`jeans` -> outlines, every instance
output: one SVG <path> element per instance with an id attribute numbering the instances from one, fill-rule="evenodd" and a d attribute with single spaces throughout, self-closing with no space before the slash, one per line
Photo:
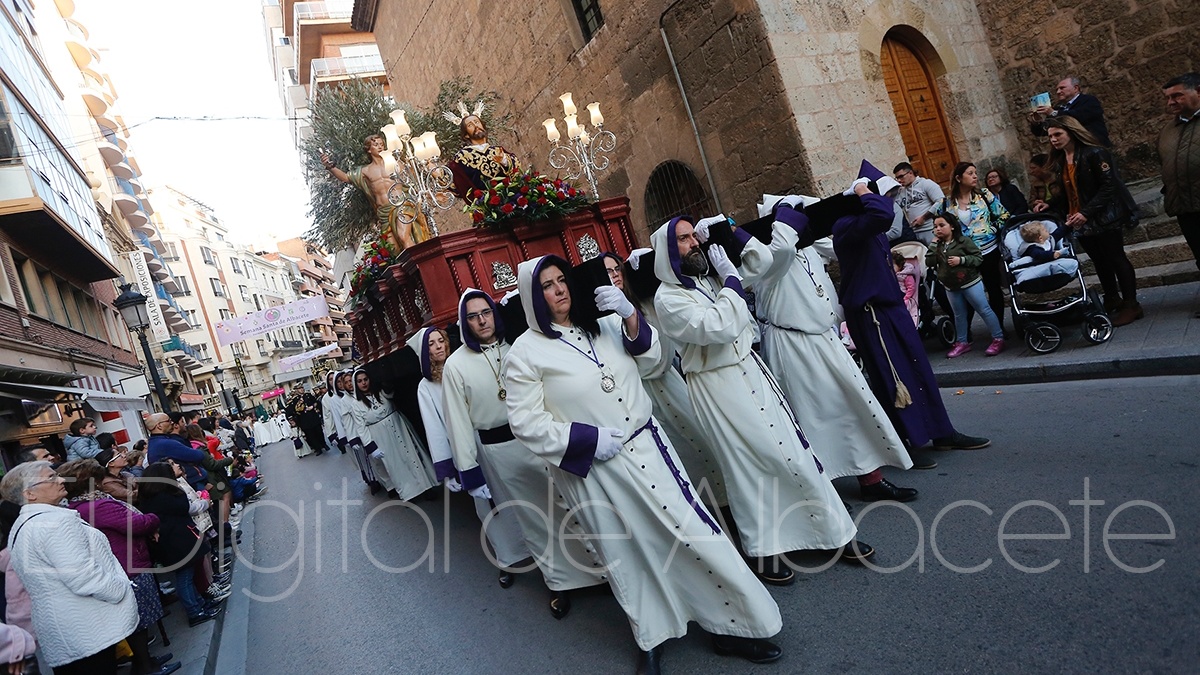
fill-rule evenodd
<path id="1" fill-rule="evenodd" d="M 953 309 L 955 319 L 956 343 L 966 343 L 969 323 L 968 312 L 972 307 L 983 319 L 990 332 L 993 339 L 1001 339 L 1003 335 L 1003 330 L 997 317 L 987 301 L 983 282 L 977 282 L 967 287 L 959 290 L 947 290 L 947 295 Z"/>
<path id="2" fill-rule="evenodd" d="M 1002 259 L 999 247 L 983 255 L 983 262 L 980 268 L 982 280 L 981 284 L 986 293 L 988 305 L 997 318 L 997 322 L 1002 326 L 1003 322 L 1005 303 L 1002 279 Z M 974 314 L 973 309 L 968 307 L 966 316 L 968 329 Z M 954 315 L 958 316 L 957 309 Z"/>
<path id="3" fill-rule="evenodd" d="M 190 561 L 182 564 L 176 571 L 176 594 L 183 605 L 188 616 L 195 617 L 203 612 L 205 603 L 203 599 L 197 591 L 194 584 L 194 564 Z"/>

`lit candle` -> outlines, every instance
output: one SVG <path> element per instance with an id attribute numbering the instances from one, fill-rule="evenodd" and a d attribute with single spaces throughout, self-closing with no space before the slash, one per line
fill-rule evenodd
<path id="1" fill-rule="evenodd" d="M 552 118 L 548 118 L 543 122 L 546 132 L 548 140 L 553 143 L 558 142 L 561 136 L 556 126 L 555 120 Z"/>
<path id="2" fill-rule="evenodd" d="M 394 123 L 394 127 L 398 136 L 411 136 L 411 130 L 405 118 L 406 112 L 402 109 L 397 109 L 390 113 Z"/>
<path id="3" fill-rule="evenodd" d="M 590 114 L 590 119 L 592 126 L 599 127 L 603 125 L 604 119 L 600 111 L 598 102 L 594 102 L 586 106 Z"/>
<path id="4" fill-rule="evenodd" d="M 574 114 L 570 114 L 564 117 L 568 137 L 573 140 L 579 137 L 583 130 L 577 123 L 577 116 Z"/>
<path id="5" fill-rule="evenodd" d="M 387 149 L 389 152 L 399 148 L 400 141 L 396 133 L 396 129 L 394 124 L 388 124 L 380 129 L 386 139 Z"/>
<path id="6" fill-rule="evenodd" d="M 411 137 L 410 142 L 412 146 L 412 157 L 419 160 L 426 159 L 423 157 L 424 151 L 424 141 L 422 136 Z"/>
<path id="7" fill-rule="evenodd" d="M 560 96 L 560 100 L 563 102 L 564 115 L 568 116 L 575 115 L 577 111 L 576 107 L 572 100 L 572 95 L 570 91 Z"/>
<path id="8" fill-rule="evenodd" d="M 436 140 L 436 133 L 432 131 L 429 131 L 422 134 L 424 146 L 427 153 L 426 159 L 440 157 L 440 149 Z"/>
<path id="9" fill-rule="evenodd" d="M 396 173 L 397 167 L 397 162 L 394 156 L 390 152 L 383 154 L 383 158 L 385 173 L 386 175 L 390 175 Z"/>
<path id="10" fill-rule="evenodd" d="M 579 135 L 579 139 L 583 144 L 587 144 L 589 142 L 590 138 L 586 130 L 581 130 Z"/>

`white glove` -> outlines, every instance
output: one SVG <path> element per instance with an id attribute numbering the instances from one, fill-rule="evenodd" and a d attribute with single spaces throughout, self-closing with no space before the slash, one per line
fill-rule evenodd
<path id="1" fill-rule="evenodd" d="M 460 482 L 456 478 L 448 477 L 443 480 L 443 484 L 452 492 L 456 493 L 461 492 L 463 488 Z"/>
<path id="2" fill-rule="evenodd" d="M 610 285 L 597 287 L 595 291 L 595 301 L 597 309 L 602 312 L 613 311 L 624 319 L 633 315 L 635 310 L 632 304 L 620 289 Z"/>
<path id="3" fill-rule="evenodd" d="M 721 279 L 723 280 L 729 277 L 733 277 L 741 281 L 741 277 L 736 268 L 732 263 L 723 247 L 719 245 L 712 245 L 708 251 L 708 257 L 713 267 Z"/>
<path id="4" fill-rule="evenodd" d="M 788 195 L 779 201 L 780 204 L 785 204 L 797 210 L 802 210 L 804 201 L 803 197 L 799 195 Z"/>
<path id="5" fill-rule="evenodd" d="M 615 428 L 601 427 L 598 431 L 597 449 L 594 456 L 596 460 L 602 461 L 606 461 L 616 456 L 622 448 L 622 444 L 619 439 L 624 438 L 624 432 Z"/>
<path id="6" fill-rule="evenodd" d="M 468 491 L 469 495 L 475 498 L 479 499 L 492 500 L 492 495 L 490 490 L 486 484 L 476 487 Z"/>
<path id="7" fill-rule="evenodd" d="M 858 184 L 868 185 L 870 182 L 869 178 L 859 178 L 853 182 L 847 190 L 842 193 L 845 196 L 851 196 L 855 195 L 855 189 Z"/>
<path id="8" fill-rule="evenodd" d="M 714 224 L 727 222 L 727 218 L 723 213 L 716 216 L 700 219 L 694 226 L 694 233 L 697 239 L 701 243 L 705 243 L 709 237 L 709 228 Z"/>

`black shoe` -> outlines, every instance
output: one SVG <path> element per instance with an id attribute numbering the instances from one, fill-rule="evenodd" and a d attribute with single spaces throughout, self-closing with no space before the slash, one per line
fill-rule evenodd
<path id="1" fill-rule="evenodd" d="M 188 617 L 188 623 L 189 627 L 195 627 L 216 618 L 219 614 L 219 612 L 201 612 L 200 614 Z"/>
<path id="2" fill-rule="evenodd" d="M 160 668 L 166 665 L 174 656 L 172 652 L 167 652 L 167 653 L 152 657 Z"/>
<path id="3" fill-rule="evenodd" d="M 886 501 L 908 502 L 917 498 L 919 492 L 915 489 L 899 487 L 882 478 L 879 482 L 869 485 L 860 485 L 860 499 L 865 502 Z"/>
<path id="4" fill-rule="evenodd" d="M 344 454 L 343 455 L 347 454 L 347 451 L 343 448 L 339 448 L 340 452 L 340 454 Z"/>
<path id="5" fill-rule="evenodd" d="M 753 663 L 770 663 L 780 659 L 783 650 L 777 645 L 763 639 L 718 635 L 714 635 L 712 641 L 713 650 L 719 656 L 737 656 Z"/>
<path id="6" fill-rule="evenodd" d="M 986 448 L 990 445 L 990 440 L 983 437 L 974 437 L 955 431 L 953 436 L 934 439 L 933 444 L 934 449 L 940 451 L 945 451 L 954 449 L 965 450 L 970 450 Z"/>
<path id="7" fill-rule="evenodd" d="M 929 470 L 937 468 L 938 464 L 927 452 L 921 451 L 913 451 L 909 450 L 909 456 L 912 462 L 912 469 L 919 470 Z"/>
<path id="8" fill-rule="evenodd" d="M 560 620 L 567 616 L 571 609 L 571 602 L 567 591 L 553 591 L 553 595 L 549 605 L 551 614 L 556 620 Z"/>
<path id="9" fill-rule="evenodd" d="M 506 589 L 511 587 L 515 581 L 515 577 L 513 573 L 502 569 L 499 573 L 498 580 L 500 587 Z"/>
<path id="10" fill-rule="evenodd" d="M 659 675 L 661 672 L 661 657 L 665 647 L 661 644 L 648 651 L 643 651 L 639 654 L 636 671 L 637 675 Z"/>
<path id="11" fill-rule="evenodd" d="M 768 556 L 755 559 L 750 559 L 749 563 L 756 576 L 764 583 L 779 586 L 788 586 L 795 582 L 795 572 L 784 563 L 782 556 Z"/>
<path id="12" fill-rule="evenodd" d="M 370 481 L 368 484 L 371 496 L 373 496 L 379 492 L 383 489 L 382 485 L 375 481 Z"/>
<path id="13" fill-rule="evenodd" d="M 872 546 L 861 541 L 853 540 L 841 548 L 841 559 L 850 563 L 861 563 L 867 559 L 874 555 L 875 551 Z"/>

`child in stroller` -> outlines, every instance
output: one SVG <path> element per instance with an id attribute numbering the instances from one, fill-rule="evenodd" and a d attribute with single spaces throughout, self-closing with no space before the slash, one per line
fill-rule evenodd
<path id="1" fill-rule="evenodd" d="M 1036 353 L 1048 353 L 1057 349 L 1061 341 L 1060 326 L 1064 320 L 1083 313 L 1082 335 L 1093 344 L 1105 343 L 1112 335 L 1112 325 L 1096 295 L 1087 288 L 1080 270 L 1070 230 L 1055 218 L 1040 213 L 1015 216 L 1008 223 L 1002 235 L 1002 255 L 1006 267 L 1015 326 L 1024 334 L 1026 345 Z M 1056 292 L 1074 283 L 1078 283 L 1079 291 L 1064 295 Z M 1043 296 L 1031 300 L 1030 295 Z"/>

